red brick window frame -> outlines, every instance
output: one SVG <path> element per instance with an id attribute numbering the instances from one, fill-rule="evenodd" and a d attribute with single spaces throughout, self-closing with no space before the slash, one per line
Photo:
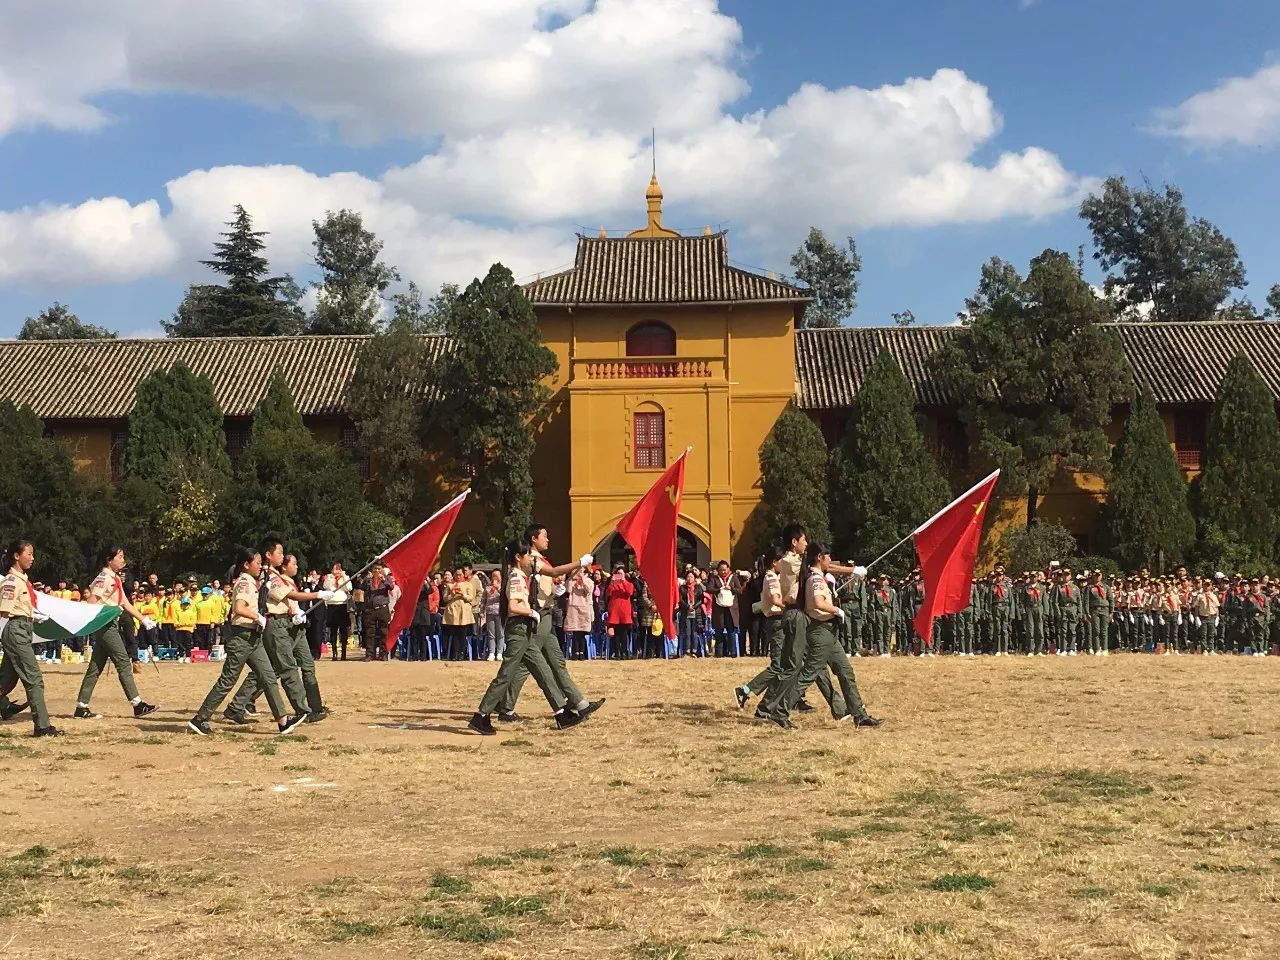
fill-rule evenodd
<path id="1" fill-rule="evenodd" d="M 665 442 L 665 413 L 660 410 L 648 409 L 634 412 L 633 417 L 633 462 L 636 469 L 663 469 L 666 465 Z"/>

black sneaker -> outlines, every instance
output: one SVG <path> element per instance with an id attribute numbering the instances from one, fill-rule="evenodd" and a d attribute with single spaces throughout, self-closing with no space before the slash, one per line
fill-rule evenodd
<path id="1" fill-rule="evenodd" d="M 29 702 L 17 703 L 8 702 L 0 708 L 0 720 L 8 720 L 29 708 Z"/>
<path id="2" fill-rule="evenodd" d="M 288 715 L 279 723 L 278 734 L 282 736 L 290 733 L 296 728 L 306 721 L 308 714 L 304 713 L 296 715 Z"/>
<path id="3" fill-rule="evenodd" d="M 738 709 L 743 710 L 748 703 L 750 696 L 749 692 L 742 686 L 734 687 L 734 695 L 737 703 Z"/>
<path id="4" fill-rule="evenodd" d="M 157 705 L 146 703 L 145 701 L 141 701 L 133 707 L 135 718 L 140 718 L 148 715 L 158 709 Z"/>
<path id="5" fill-rule="evenodd" d="M 599 709 L 605 702 L 606 697 L 601 699 L 589 702 L 587 706 L 578 712 L 580 717 L 584 720 Z"/>
<path id="6" fill-rule="evenodd" d="M 245 715 L 237 713 L 232 708 L 228 708 L 223 711 L 224 719 L 234 724 L 241 725 L 245 725 L 252 722 Z"/>
<path id="7" fill-rule="evenodd" d="M 482 735 L 496 735 L 497 731 L 488 715 L 475 713 L 467 724 L 468 728 Z"/>
<path id="8" fill-rule="evenodd" d="M 769 715 L 764 712 L 762 708 L 758 707 L 757 708 L 754 713 L 753 718 L 757 720 L 766 721 L 771 719 Z"/>
<path id="9" fill-rule="evenodd" d="M 245 715 L 253 717 L 257 716 L 258 712 L 255 706 L 251 703 L 244 708 Z"/>
<path id="10" fill-rule="evenodd" d="M 306 723 L 316 723 L 325 719 L 330 715 L 327 707 L 322 706 L 320 709 L 309 712 L 306 716 Z"/>
<path id="11" fill-rule="evenodd" d="M 877 727 L 883 724 L 885 720 L 876 718 L 869 715 L 864 715 L 857 720 L 857 727 Z"/>
<path id="12" fill-rule="evenodd" d="M 93 712 L 90 707 L 78 706 L 74 709 L 73 718 L 78 719 L 100 719 L 101 715 Z"/>
<path id="13" fill-rule="evenodd" d="M 503 722 L 510 723 L 523 722 L 524 718 L 514 711 L 508 712 L 499 711 L 497 714 L 497 719 Z"/>
<path id="14" fill-rule="evenodd" d="M 187 724 L 188 729 L 192 732 L 202 736 L 210 736 L 213 732 L 209 722 L 198 717 L 193 717 Z"/>
<path id="15" fill-rule="evenodd" d="M 43 728 L 35 727 L 33 737 L 51 737 L 63 735 L 63 731 L 51 725 Z"/>
<path id="16" fill-rule="evenodd" d="M 566 708 L 555 715 L 555 720 L 558 729 L 567 729 L 581 723 L 585 718 L 574 710 Z"/>
<path id="17" fill-rule="evenodd" d="M 797 729 L 795 725 L 786 717 L 782 716 L 766 715 L 765 718 L 779 727 L 784 730 Z"/>
<path id="18" fill-rule="evenodd" d="M 808 704 L 806 700 L 800 699 L 795 705 L 795 709 L 799 712 L 809 712 L 815 709 L 812 705 Z"/>

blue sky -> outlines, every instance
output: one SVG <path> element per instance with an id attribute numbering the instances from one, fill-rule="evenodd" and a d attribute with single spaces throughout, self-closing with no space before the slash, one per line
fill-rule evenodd
<path id="1" fill-rule="evenodd" d="M 1047 246 L 1073 251 L 1089 237 L 1074 210 L 1099 179 L 1113 174 L 1178 183 L 1192 212 L 1216 223 L 1239 244 L 1255 304 L 1280 277 L 1280 242 L 1272 225 L 1280 196 L 1280 3 L 1176 0 L 775 3 L 740 0 L 490 0 L 465 5 L 405 0 L 286 0 L 276 3 L 139 0 L 124 7 L 65 0 L 38 5 L 0 0 L 0 335 L 13 336 L 25 316 L 58 299 L 87 320 L 133 335 L 156 332 L 193 279 L 231 205 L 242 201 L 265 230 L 274 267 L 309 282 L 310 220 L 340 205 L 360 210 L 387 243 L 387 258 L 425 286 L 465 281 L 500 258 L 522 277 L 561 268 L 571 259 L 575 230 L 641 226 L 651 126 L 656 126 L 667 223 L 685 230 L 724 225 L 739 263 L 781 271 L 810 224 L 856 238 L 864 263 L 856 324 L 887 324 L 891 312 L 910 307 L 920 322 L 949 323 L 975 285 L 981 262 L 996 254 L 1021 266 Z"/>

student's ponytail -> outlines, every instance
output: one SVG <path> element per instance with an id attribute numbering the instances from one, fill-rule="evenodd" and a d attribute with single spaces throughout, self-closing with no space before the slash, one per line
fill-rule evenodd
<path id="1" fill-rule="evenodd" d="M 802 599 L 802 611 L 808 614 L 811 597 L 808 585 L 818 558 L 825 554 L 829 553 L 829 549 L 822 543 L 815 541 L 809 543 L 801 568 L 797 585 Z"/>
<path id="2" fill-rule="evenodd" d="M 756 566 L 756 572 L 762 578 L 769 572 L 773 565 L 783 557 L 784 553 L 780 545 L 775 543 L 768 546 L 762 555 L 757 559 Z"/>

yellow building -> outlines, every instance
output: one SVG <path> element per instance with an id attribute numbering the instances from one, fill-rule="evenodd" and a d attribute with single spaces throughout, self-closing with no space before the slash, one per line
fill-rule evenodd
<path id="1" fill-rule="evenodd" d="M 623 555 L 613 527 L 678 452 L 690 446 L 680 536 L 681 554 L 701 563 L 723 558 L 745 565 L 759 537 L 753 522 L 760 518 L 759 449 L 782 409 L 791 401 L 814 417 L 831 445 L 841 434 L 867 369 L 882 349 L 894 354 L 916 391 L 918 412 L 945 469 L 960 483 L 967 466 L 968 443 L 954 397 L 929 374 L 928 360 L 955 327 L 796 329 L 809 298 L 804 290 L 731 264 L 725 233 L 681 236 L 661 223 L 662 194 L 655 177 L 647 189 L 648 223 L 625 237 L 580 236 L 573 268 L 535 280 L 524 288 L 559 367 L 547 384 L 553 396 L 536 419 L 535 516 L 551 529 L 556 557 L 591 551 L 604 559 Z M 0 342 L 0 398 L 31 406 L 52 436 L 67 440 L 80 467 L 115 475 L 138 382 L 150 372 L 180 361 L 209 378 L 224 414 L 228 449 L 234 458 L 247 441 L 251 412 L 264 394 L 271 371 L 282 371 L 307 426 L 323 438 L 353 449 L 358 438 L 343 403 L 364 336 Z M 1179 461 L 1189 478 L 1197 471 L 1215 391 L 1231 358 L 1245 352 L 1280 399 L 1280 322 L 1226 321 L 1197 323 L 1130 323 L 1114 325 L 1136 382 L 1153 388 Z M 1064 472 L 1037 504 L 1040 518 L 1067 526 L 1090 553 L 1093 521 L 1105 492 L 1100 478 Z M 477 530 L 484 505 L 477 503 L 460 518 L 455 544 Z M 1015 499 L 996 505 L 1000 523 L 1019 522 L 1025 504 Z M 1117 439 L 1126 410 L 1117 408 L 1110 432 Z M 433 352 L 448 349 L 443 337 L 428 337 Z"/>

